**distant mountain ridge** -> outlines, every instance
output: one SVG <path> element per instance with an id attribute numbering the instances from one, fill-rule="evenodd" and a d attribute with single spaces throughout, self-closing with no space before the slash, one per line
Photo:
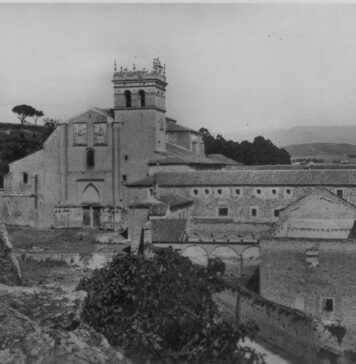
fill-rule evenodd
<path id="1" fill-rule="evenodd" d="M 269 139 L 276 145 L 280 147 L 299 144 L 324 143 L 331 143 L 335 144 L 337 143 L 352 144 L 356 145 L 356 125 L 342 125 L 340 126 L 332 125 L 326 126 L 299 126 L 287 129 L 278 128 L 272 129 L 247 129 L 231 133 L 224 133 L 223 135 L 225 139 L 229 140 L 229 139 L 240 142 L 244 140 L 252 141 L 257 136 L 262 136 L 265 138 Z"/>
<path id="2" fill-rule="evenodd" d="M 309 143 L 307 144 L 300 144 L 287 146 L 283 147 L 288 151 L 292 159 L 311 159 L 322 160 L 325 162 L 335 162 L 352 163 L 356 163 L 356 145 L 354 145 L 343 143 Z"/>

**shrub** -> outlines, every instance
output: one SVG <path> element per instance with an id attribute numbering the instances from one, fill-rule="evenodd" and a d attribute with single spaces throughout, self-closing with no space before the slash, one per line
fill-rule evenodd
<path id="1" fill-rule="evenodd" d="M 88 292 L 83 311 L 83 319 L 97 330 L 105 335 L 111 344 L 125 349 L 128 355 L 146 359 L 161 360 L 169 358 L 174 361 L 201 363 L 263 363 L 262 359 L 252 349 L 243 347 L 238 344 L 250 331 L 247 327 L 236 327 L 219 319 L 217 308 L 212 298 L 212 293 L 224 289 L 224 283 L 220 277 L 224 267 L 219 261 L 211 261 L 207 268 L 191 264 L 190 260 L 169 249 L 155 249 L 155 255 L 149 259 L 139 255 L 116 256 L 112 262 L 104 268 L 95 271 L 92 277 L 81 281 L 78 287 Z"/>

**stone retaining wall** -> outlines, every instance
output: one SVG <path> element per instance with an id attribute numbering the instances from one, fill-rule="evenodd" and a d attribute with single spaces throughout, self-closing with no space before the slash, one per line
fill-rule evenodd
<path id="1" fill-rule="evenodd" d="M 355 343 L 354 338 L 347 334 L 343 327 L 329 327 L 311 316 L 306 314 L 301 311 L 289 308 L 266 299 L 241 287 L 240 306 L 239 310 L 236 310 L 237 296 L 236 292 L 230 291 L 225 291 L 215 295 L 215 300 L 220 308 L 225 314 L 229 320 L 236 319 L 236 311 L 240 313 L 239 317 L 242 323 L 253 321 L 258 325 L 259 329 L 258 337 L 262 342 L 266 342 L 270 344 L 278 350 L 293 358 L 295 363 L 313 364 L 324 363 L 322 364 L 345 363 L 355 363 L 352 360 L 345 357 L 345 352 L 350 351 L 355 348 Z"/>

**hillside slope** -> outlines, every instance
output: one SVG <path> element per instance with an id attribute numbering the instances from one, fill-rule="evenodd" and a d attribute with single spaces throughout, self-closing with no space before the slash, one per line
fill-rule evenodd
<path id="1" fill-rule="evenodd" d="M 53 130 L 43 126 L 24 125 L 5 123 L 0 123 L 0 186 L 3 187 L 3 177 L 8 171 L 8 164 L 25 156 L 41 149 L 45 141 Z"/>
<path id="2" fill-rule="evenodd" d="M 240 142 L 243 140 L 253 141 L 254 138 L 259 135 L 271 140 L 275 144 L 278 146 L 287 146 L 299 144 L 322 143 L 337 143 L 356 144 L 356 125 L 335 126 L 330 125 L 328 126 L 299 126 L 288 129 L 252 129 L 242 130 L 231 133 L 224 133 L 225 138 Z"/>
<path id="3" fill-rule="evenodd" d="M 289 153 L 293 159 L 320 159 L 326 161 L 340 161 L 352 163 L 356 163 L 356 145 L 354 145 L 343 143 L 309 143 L 307 144 L 290 145 L 284 147 Z"/>

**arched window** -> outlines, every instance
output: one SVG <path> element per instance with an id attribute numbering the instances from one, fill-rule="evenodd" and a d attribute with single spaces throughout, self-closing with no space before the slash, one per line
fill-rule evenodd
<path id="1" fill-rule="evenodd" d="M 23 172 L 23 182 L 24 184 L 28 184 L 28 174 L 25 172 Z"/>
<path id="2" fill-rule="evenodd" d="M 141 107 L 145 107 L 145 92 L 144 90 L 140 90 L 139 92 L 140 100 L 140 105 Z"/>
<path id="3" fill-rule="evenodd" d="M 127 90 L 124 94 L 125 94 L 126 106 L 127 107 L 131 107 L 131 92 Z"/>
<path id="4" fill-rule="evenodd" d="M 94 168 L 95 164 L 95 157 L 94 150 L 90 149 L 86 151 L 86 164 L 88 169 L 90 169 Z"/>

